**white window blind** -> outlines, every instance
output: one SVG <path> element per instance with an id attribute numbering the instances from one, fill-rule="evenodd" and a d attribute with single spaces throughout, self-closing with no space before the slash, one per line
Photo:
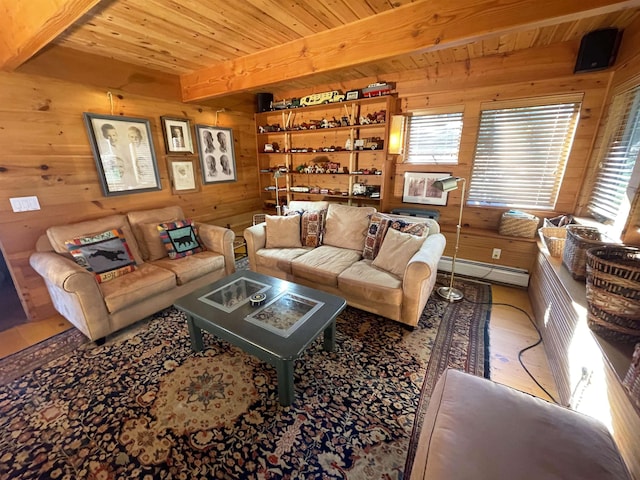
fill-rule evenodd
<path id="1" fill-rule="evenodd" d="M 587 207 L 590 212 L 598 221 L 616 223 L 620 220 L 626 221 L 629 210 L 629 202 L 625 201 L 627 188 L 633 172 L 640 149 L 640 85 L 615 96 L 611 105 L 600 154 L 599 170 L 596 179 Z"/>
<path id="2" fill-rule="evenodd" d="M 463 113 L 452 113 L 421 115 L 417 115 L 409 117 L 407 133 L 407 163 L 454 164 L 458 163 L 458 157 L 463 121 Z"/>
<path id="3" fill-rule="evenodd" d="M 468 198 L 468 204 L 479 205 L 543 209 L 553 209 L 563 177 L 579 116 L 580 102 L 569 102 L 482 111 Z"/>

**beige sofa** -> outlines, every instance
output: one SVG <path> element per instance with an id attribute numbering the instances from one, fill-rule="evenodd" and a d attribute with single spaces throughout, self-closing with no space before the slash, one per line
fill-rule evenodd
<path id="1" fill-rule="evenodd" d="M 485 379 L 450 369 L 439 378 L 429 402 L 424 418 L 415 417 L 420 431 L 417 447 L 409 452 L 404 477 L 411 480 L 442 480 L 463 479 L 486 480 L 507 479 L 530 480 L 554 479 L 573 480 L 595 479 L 602 480 L 630 480 L 631 476 L 612 437 L 604 424 L 593 418 Z"/>
<path id="2" fill-rule="evenodd" d="M 125 215 L 113 215 L 94 220 L 48 228 L 45 236 L 39 239 L 35 252 L 30 256 L 30 264 L 44 279 L 55 309 L 92 340 L 101 340 L 107 335 L 171 305 L 178 298 L 234 272 L 235 268 L 233 248 L 234 232 L 226 228 L 200 223 L 195 223 L 201 241 L 205 247 L 204 251 L 171 260 L 155 226 L 161 223 L 186 219 L 180 207 L 173 207 L 131 212 Z M 94 273 L 76 263 L 69 252 L 68 240 L 107 231 L 119 228 L 125 238 L 136 265 L 135 270 L 113 279 L 99 283 Z"/>
<path id="3" fill-rule="evenodd" d="M 287 233 L 287 227 L 272 222 L 273 232 L 269 230 L 269 216 L 267 222 L 247 228 L 244 233 L 251 270 L 322 290 L 345 298 L 349 305 L 412 326 L 416 326 L 435 283 L 438 262 L 445 248 L 445 238 L 440 232 L 438 223 L 431 219 L 377 213 L 374 207 L 355 207 L 323 202 L 290 202 L 289 210 L 306 212 L 327 209 L 322 242 L 320 246 L 297 245 L 293 233 Z M 401 235 L 393 228 L 387 229 L 375 258 L 363 258 L 365 247 L 370 242 L 373 218 L 383 218 L 422 225 L 424 238 L 419 239 L 420 245 L 415 253 L 403 259 L 412 248 L 400 243 L 392 247 L 391 238 L 411 243 L 418 237 L 405 232 Z M 389 248 L 384 251 L 388 236 Z"/>

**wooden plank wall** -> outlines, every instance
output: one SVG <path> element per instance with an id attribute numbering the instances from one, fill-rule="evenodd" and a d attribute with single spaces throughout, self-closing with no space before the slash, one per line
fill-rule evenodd
<path id="1" fill-rule="evenodd" d="M 28 261 L 38 238 L 49 226 L 100 217 L 105 215 L 174 204 L 180 205 L 189 217 L 222 225 L 231 224 L 237 226 L 249 221 L 252 212 L 260 209 L 256 166 L 255 134 L 252 114 L 230 111 L 217 113 L 218 125 L 233 128 L 238 178 L 237 182 L 217 185 L 202 185 L 199 192 L 173 196 L 169 179 L 160 119 L 161 115 L 190 118 L 192 126 L 196 124 L 215 125 L 217 108 L 169 101 L 113 90 L 114 114 L 146 118 L 150 121 L 162 186 L 161 191 L 112 197 L 103 196 L 82 115 L 83 111 L 110 115 L 111 111 L 106 89 L 21 73 L 0 73 L 0 243 L 25 309 L 32 320 L 43 318 L 54 313 L 43 280 L 30 268 Z M 42 207 L 40 211 L 13 213 L 8 198 L 36 195 Z M 197 180 L 201 182 L 199 162 L 196 154 Z"/>
<path id="2" fill-rule="evenodd" d="M 464 110 L 462 139 L 458 164 L 438 166 L 397 163 L 393 181 L 394 187 L 390 208 L 407 207 L 402 202 L 404 172 L 438 172 L 449 173 L 470 180 L 477 134 L 483 104 L 501 100 L 516 100 L 520 98 L 551 96 L 566 93 L 584 93 L 580 119 L 555 211 L 544 211 L 526 210 L 540 218 L 550 217 L 575 211 L 576 200 L 584 179 L 586 163 L 588 159 L 606 94 L 610 73 L 599 73 L 582 76 L 565 76 L 535 81 L 523 81 L 500 85 L 482 86 L 458 90 L 442 90 L 418 92 L 412 88 L 405 90 L 401 83 L 398 87 L 403 112 L 419 111 L 428 108 L 462 105 Z M 463 234 L 466 228 L 469 245 L 461 247 L 460 256 L 474 260 L 493 263 L 491 255 L 493 248 L 503 249 L 503 257 L 496 263 L 531 270 L 533 266 L 532 255 L 536 249 L 534 242 L 496 236 L 487 238 L 486 234 L 474 235 L 473 230 L 497 232 L 501 215 L 508 209 L 504 208 L 474 207 L 465 206 L 463 213 Z M 447 254 L 451 255 L 454 242 L 453 228 L 457 223 L 460 205 L 461 189 L 449 193 L 447 207 L 434 207 L 441 212 L 440 222 L 448 239 Z M 473 250 L 467 248 L 475 244 L 482 246 Z"/>

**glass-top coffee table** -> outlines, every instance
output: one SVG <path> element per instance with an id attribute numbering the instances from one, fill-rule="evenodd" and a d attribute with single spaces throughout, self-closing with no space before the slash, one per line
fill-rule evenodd
<path id="1" fill-rule="evenodd" d="M 202 330 L 206 331 L 273 365 L 277 370 L 279 403 L 284 406 L 290 405 L 294 398 L 294 385 L 293 380 L 294 362 L 314 339 L 323 333 L 325 351 L 333 351 L 335 343 L 336 316 L 345 309 L 346 301 L 342 298 L 307 287 L 250 271 L 239 271 L 210 285 L 203 287 L 176 301 L 173 306 L 186 313 L 192 348 L 195 352 L 203 349 Z M 264 296 L 264 300 L 255 306 L 251 299 L 252 295 Z"/>

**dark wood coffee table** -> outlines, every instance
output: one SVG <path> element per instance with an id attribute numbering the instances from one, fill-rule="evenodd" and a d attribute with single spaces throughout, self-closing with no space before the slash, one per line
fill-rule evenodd
<path id="1" fill-rule="evenodd" d="M 346 302 L 343 298 L 289 282 L 250 271 L 238 271 L 233 274 L 177 300 L 173 306 L 186 313 L 192 348 L 197 352 L 203 349 L 202 330 L 206 331 L 239 347 L 245 351 L 274 366 L 277 370 L 279 403 L 285 407 L 294 401 L 294 362 L 311 342 L 324 333 L 324 351 L 333 351 L 335 344 L 336 318 L 345 308 Z M 250 296 L 257 293 L 265 293 L 266 299 L 260 306 L 252 306 Z"/>

